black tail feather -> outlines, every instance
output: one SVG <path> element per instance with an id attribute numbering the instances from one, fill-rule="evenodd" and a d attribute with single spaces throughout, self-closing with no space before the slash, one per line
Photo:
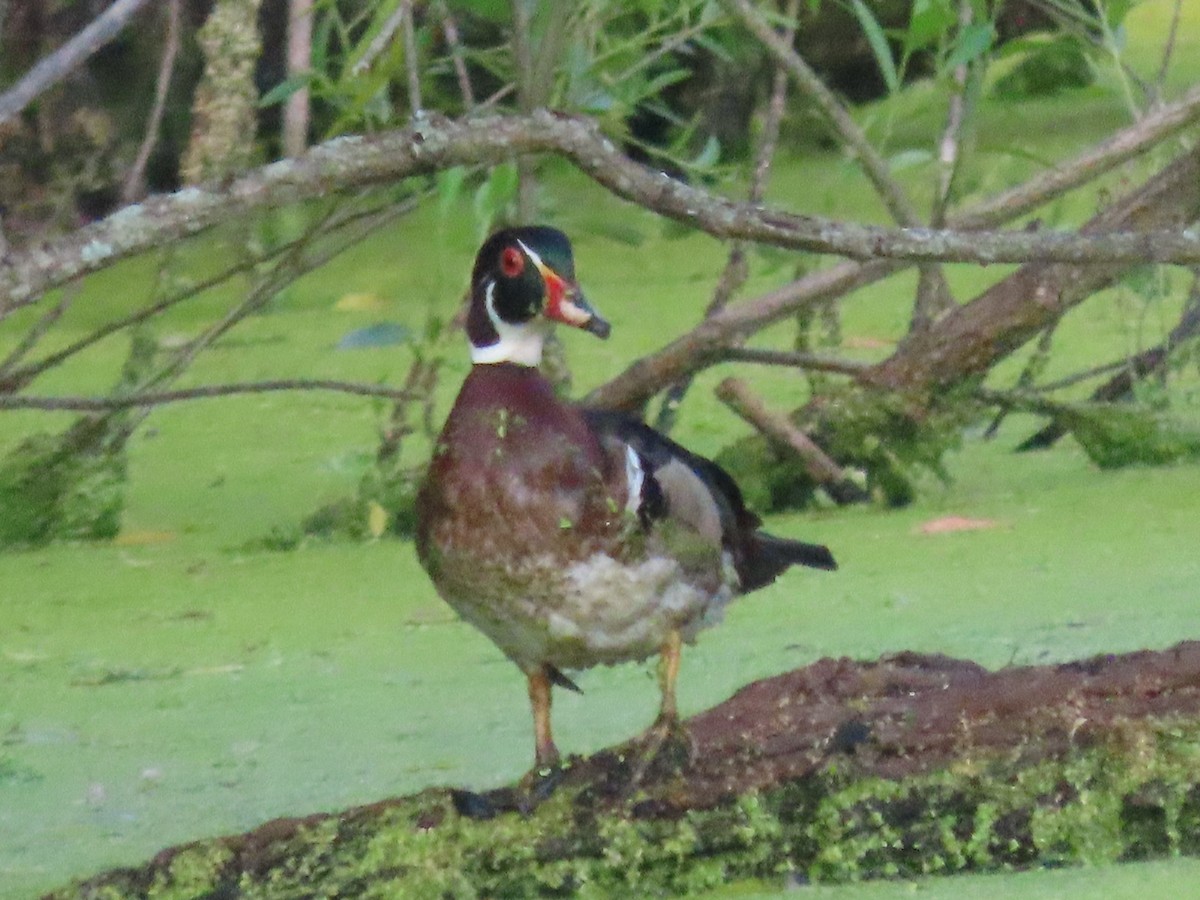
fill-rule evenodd
<path id="1" fill-rule="evenodd" d="M 741 567 L 742 590 L 747 593 L 771 583 L 792 564 L 827 570 L 837 570 L 837 564 L 831 552 L 824 546 L 775 537 L 761 532 L 756 532 L 753 537 L 750 552 Z"/>

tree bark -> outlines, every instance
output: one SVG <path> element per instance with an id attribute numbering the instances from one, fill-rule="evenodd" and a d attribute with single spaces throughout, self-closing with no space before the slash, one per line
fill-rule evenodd
<path id="1" fill-rule="evenodd" d="M 289 77 L 301 75 L 311 70 L 312 51 L 313 0 L 290 0 L 287 39 L 287 69 Z M 303 87 L 290 94 L 283 110 L 283 147 L 285 156 L 298 157 L 307 149 L 310 114 L 310 99 L 308 87 Z"/>
<path id="2" fill-rule="evenodd" d="M 261 51 L 261 40 L 257 23 L 260 0 L 218 0 L 197 37 L 205 57 L 205 72 L 194 99 L 191 137 L 181 165 L 181 175 L 187 184 L 194 185 L 223 178 L 246 169 L 253 159 L 258 96 L 254 81 L 254 69 Z"/>
<path id="3" fill-rule="evenodd" d="M 526 152 L 551 152 L 562 156 L 613 194 L 718 237 L 743 239 L 796 250 L 844 255 L 870 261 L 865 267 L 899 268 L 918 260 L 989 263 L 1034 261 L 1078 264 L 1200 263 L 1200 235 L 1178 229 L 1137 232 L 967 232 L 951 229 L 892 229 L 787 213 L 733 201 L 679 181 L 626 158 L 590 121 L 541 110 L 527 116 L 478 117 L 464 122 L 430 116 L 407 129 L 369 137 L 341 137 L 313 148 L 297 160 L 271 164 L 224 184 L 210 184 L 147 200 L 55 241 L 0 260 L 0 319 L 50 289 L 139 252 L 167 244 L 256 209 L 278 206 L 464 164 L 492 164 Z M 212 157 L 227 164 L 234 151 Z M 740 313 L 727 309 L 737 328 Z M 850 274 L 849 281 L 863 283 L 861 275 Z M 1189 108 L 1194 119 L 1200 104 Z"/>

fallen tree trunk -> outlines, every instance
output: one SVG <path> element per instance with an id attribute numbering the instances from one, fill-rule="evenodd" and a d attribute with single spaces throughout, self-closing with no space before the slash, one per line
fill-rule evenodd
<path id="1" fill-rule="evenodd" d="M 245 834 L 165 850 L 142 867 L 117 870 L 51 893 L 50 898 L 178 896 L 241 897 L 356 896 L 569 896 L 584 886 L 602 896 L 681 894 L 748 877 L 835 880 L 1022 866 L 1092 863 L 1200 853 L 1200 773 L 1195 750 L 1200 731 L 1200 642 L 1186 642 L 1165 651 L 1103 656 L 1058 666 L 1014 667 L 995 672 L 948 657 L 904 653 L 867 664 L 835 658 L 749 685 L 724 703 L 687 721 L 691 753 L 659 753 L 648 766 L 636 742 L 571 761 L 553 794 L 535 804 L 515 786 L 485 794 L 437 789 L 336 814 L 277 820 Z"/>

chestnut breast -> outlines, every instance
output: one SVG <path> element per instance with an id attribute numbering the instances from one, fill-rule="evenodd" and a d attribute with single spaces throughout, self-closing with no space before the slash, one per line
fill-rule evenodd
<path id="1" fill-rule="evenodd" d="M 558 400 L 548 382 L 533 368 L 507 363 L 475 366 L 465 381 L 438 442 L 418 502 L 417 552 L 436 584 L 444 564 L 457 568 L 477 562 L 486 569 L 540 557 L 562 566 L 598 551 L 617 553 L 623 521 L 624 471 L 618 471 L 577 409 Z"/>

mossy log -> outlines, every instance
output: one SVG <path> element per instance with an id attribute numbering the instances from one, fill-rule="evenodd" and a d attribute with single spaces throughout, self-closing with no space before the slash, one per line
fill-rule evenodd
<path id="1" fill-rule="evenodd" d="M 1012 667 L 994 673 L 951 658 L 906 653 L 869 663 L 832 658 L 746 687 L 724 703 L 687 721 L 687 741 L 650 757 L 637 741 L 570 762 L 544 799 L 516 786 L 483 794 L 440 788 L 335 814 L 276 820 L 251 832 L 166 850 L 141 867 L 113 871 L 53 892 L 51 898 L 451 897 L 628 896 L 680 895 L 740 878 L 838 880 L 1142 859 L 1178 854 L 1200 855 L 1200 642 L 1188 642 L 1165 651 L 1106 656 L 1053 667 Z"/>

